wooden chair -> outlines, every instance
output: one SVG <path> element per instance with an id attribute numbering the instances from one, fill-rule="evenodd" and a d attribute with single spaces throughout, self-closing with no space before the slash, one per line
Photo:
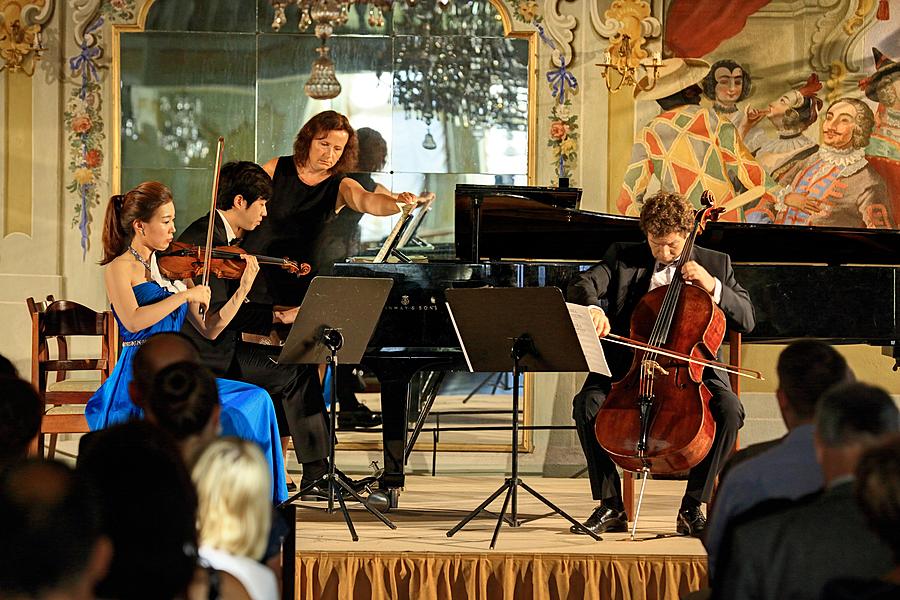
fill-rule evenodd
<path id="1" fill-rule="evenodd" d="M 631 516 L 634 516 L 635 494 L 635 474 L 629 471 L 624 471 L 622 480 L 623 494 L 623 502 L 626 513 Z M 729 352 L 728 363 L 732 366 L 741 368 L 741 334 L 738 332 L 729 331 L 727 336 L 729 348 Z M 729 374 L 729 378 L 732 389 L 736 395 L 740 396 L 740 376 L 733 374 Z M 740 447 L 736 440 L 735 451 Z"/>
<path id="2" fill-rule="evenodd" d="M 115 319 L 110 311 L 96 312 L 78 303 L 62 300 L 56 301 L 49 295 L 46 302 L 37 302 L 32 298 L 27 299 L 32 325 L 32 381 L 45 403 L 45 411 L 39 435 L 32 445 L 32 454 L 43 454 L 45 433 L 51 436 L 47 457 L 53 457 L 56 448 L 57 435 L 61 433 L 83 433 L 89 431 L 82 407 L 111 372 L 116 360 L 117 352 Z M 99 351 L 93 358 L 70 358 L 67 336 L 90 336 L 99 338 Z M 92 379 L 74 378 L 69 375 L 75 371 L 93 371 Z M 56 359 L 50 356 L 51 339 L 56 343 Z M 55 372 L 54 381 L 50 382 L 48 375 Z M 72 413 L 72 405 L 82 409 Z"/>

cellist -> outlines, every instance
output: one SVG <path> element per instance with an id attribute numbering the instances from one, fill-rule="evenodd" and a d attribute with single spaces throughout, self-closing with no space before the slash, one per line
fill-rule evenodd
<path id="1" fill-rule="evenodd" d="M 671 283 L 675 276 L 708 292 L 725 315 L 728 329 L 747 333 L 754 327 L 754 312 L 748 292 L 736 281 L 729 255 L 696 246 L 679 274 L 675 268 L 694 223 L 693 206 L 678 194 L 662 192 L 644 200 L 640 214 L 640 227 L 646 238 L 646 242 L 613 244 L 601 262 L 572 279 L 568 288 L 567 299 L 571 302 L 589 306 L 598 335 L 602 338 L 611 332 L 625 336 L 629 335 L 632 312 L 639 301 L 650 290 Z M 623 504 L 620 480 L 616 466 L 598 442 L 594 429 L 595 418 L 614 381 L 625 375 L 631 363 L 631 352 L 617 345 L 604 344 L 613 377 L 591 374 L 573 401 L 573 417 L 587 462 L 593 498 L 601 502 L 583 524 L 596 533 L 626 531 L 628 519 Z M 702 379 L 713 395 L 708 404 L 716 424 L 716 433 L 712 447 L 704 459 L 690 471 L 686 488 L 676 520 L 676 528 L 679 534 L 698 536 L 707 524 L 700 504 L 709 501 L 718 474 L 733 449 L 738 429 L 743 425 L 744 409 L 732 390 L 726 373 L 706 367 Z"/>

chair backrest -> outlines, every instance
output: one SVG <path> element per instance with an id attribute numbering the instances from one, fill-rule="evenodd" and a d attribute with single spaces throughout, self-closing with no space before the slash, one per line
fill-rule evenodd
<path id="1" fill-rule="evenodd" d="M 101 382 L 108 377 L 115 363 L 117 351 L 115 321 L 110 311 L 97 312 L 76 302 L 64 300 L 53 301 L 52 297 L 48 297 L 49 304 L 43 306 L 30 298 L 26 300 L 32 319 L 32 380 L 42 394 L 46 391 L 46 378 L 48 372 L 58 372 L 57 382 L 69 371 L 90 370 L 100 371 Z M 93 336 L 100 337 L 100 354 L 93 358 L 71 359 L 68 354 L 67 336 Z M 58 352 L 56 360 L 51 360 L 48 345 L 49 339 L 55 339 L 58 345 Z"/>

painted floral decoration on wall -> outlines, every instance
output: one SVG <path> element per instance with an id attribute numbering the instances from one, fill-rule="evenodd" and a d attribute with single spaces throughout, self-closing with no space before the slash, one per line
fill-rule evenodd
<path id="1" fill-rule="evenodd" d="M 134 18 L 134 0 L 112 0 L 101 3 L 96 18 L 86 27 L 79 53 L 68 60 L 70 74 L 74 80 L 64 111 L 64 120 L 69 150 L 68 170 L 71 177 L 66 189 L 77 198 L 72 224 L 80 229 L 83 259 L 86 255 L 89 245 L 91 210 L 101 204 L 99 185 L 101 172 L 105 157 L 103 151 L 105 136 L 102 114 L 102 90 L 100 71 L 105 67 L 97 63 L 103 54 L 102 43 L 102 30 L 105 20 L 130 21 Z"/>
<path id="2" fill-rule="evenodd" d="M 513 9 L 514 18 L 522 22 L 530 24 L 536 23 L 540 23 L 543 19 L 541 7 L 536 0 L 515 0 L 510 3 Z"/>
<path id="3" fill-rule="evenodd" d="M 562 103 L 554 103 L 549 118 L 551 122 L 547 146 L 551 148 L 554 156 L 554 169 L 558 177 L 565 177 L 570 178 L 572 174 L 571 168 L 577 159 L 577 148 L 578 130 L 577 115 L 571 114 L 571 100 L 567 96 Z"/>

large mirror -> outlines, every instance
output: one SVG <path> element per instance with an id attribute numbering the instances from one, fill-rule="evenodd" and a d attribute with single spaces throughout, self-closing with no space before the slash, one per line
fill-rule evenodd
<path id="1" fill-rule="evenodd" d="M 373 180 L 394 191 L 435 192 L 438 197 L 410 239 L 416 243 L 403 252 L 433 260 L 453 257 L 454 191 L 456 183 L 525 184 L 529 183 L 529 93 L 534 89 L 529 61 L 535 51 L 533 38 L 505 37 L 501 15 L 489 0 L 454 2 L 444 11 L 433 2 L 397 2 L 381 27 L 370 26 L 367 5 L 350 5 L 349 20 L 326 41 L 343 91 L 333 100 L 313 100 L 303 92 L 320 43 L 311 30 L 299 32 L 296 6 L 286 11 L 287 24 L 277 32 L 272 30 L 273 10 L 268 0 L 259 0 L 252 5 L 215 0 L 156 0 L 144 9 L 138 28 L 117 28 L 113 59 L 119 127 L 114 143 L 118 145 L 118 187 L 124 191 L 149 178 L 167 183 L 175 194 L 178 227 L 183 228 L 208 210 L 216 138 L 225 137 L 225 160 L 248 159 L 262 164 L 275 156 L 290 154 L 295 134 L 306 120 L 322 110 L 333 109 L 346 114 L 357 131 L 363 128 L 384 141 L 388 152 L 374 159 L 361 147 L 360 169 L 368 172 Z M 481 410 L 482 417 L 446 414 L 440 418 L 443 427 L 500 419 L 495 411 L 510 413 L 508 376 L 475 374 L 470 377 L 450 377 L 433 410 L 442 413 Z M 359 218 L 352 253 L 373 256 L 394 225 L 394 218 L 364 216 Z M 448 432 L 441 436 L 441 449 L 509 448 L 508 433 Z M 523 423 L 530 410 L 531 394 L 523 394 Z M 363 396 L 377 409 L 377 390 Z M 527 431 L 520 440 L 523 450 L 531 447 Z"/>

